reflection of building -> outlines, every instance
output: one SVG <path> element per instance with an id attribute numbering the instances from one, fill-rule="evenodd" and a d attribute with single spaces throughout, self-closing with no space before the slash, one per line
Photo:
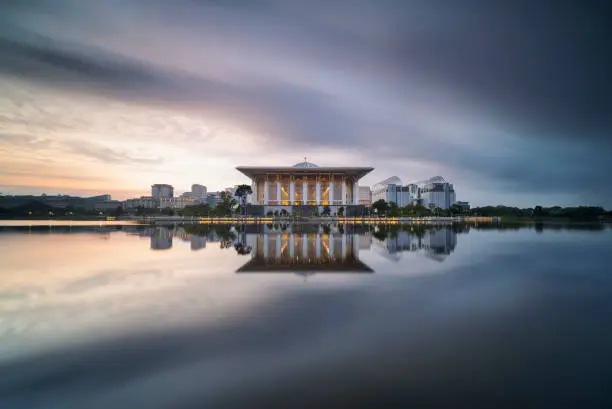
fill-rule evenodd
<path id="1" fill-rule="evenodd" d="M 457 233 L 450 229 L 440 229 L 438 230 L 427 230 L 422 235 L 412 234 L 409 232 L 402 231 L 381 241 L 376 241 L 376 245 L 378 249 L 383 251 L 382 253 L 385 257 L 398 261 L 402 252 L 423 252 L 430 258 L 440 261 L 444 261 L 445 257 L 452 253 L 456 247 L 457 239 Z"/>
<path id="2" fill-rule="evenodd" d="M 367 273 L 374 271 L 358 259 L 360 240 L 359 235 L 345 234 L 324 234 L 266 233 L 268 234 L 247 235 L 247 243 L 253 247 L 251 259 L 236 272 L 240 273 L 251 272 L 344 272 Z"/>
<path id="3" fill-rule="evenodd" d="M 296 210 L 302 213 L 312 213 L 316 209 L 322 213 L 324 206 L 330 206 L 332 214 L 341 206 L 346 208 L 347 215 L 355 211 L 355 206 L 359 206 L 359 189 L 358 180 L 374 169 L 370 167 L 320 167 L 309 162 L 303 161 L 291 167 L 257 167 L 245 166 L 236 168 L 252 180 L 253 197 L 251 199 L 251 211 L 263 213 L 270 211 L 280 211 L 284 210 L 290 213 Z"/>
<path id="4" fill-rule="evenodd" d="M 190 239 L 191 246 L 191 250 L 199 250 L 205 248 L 207 240 L 206 236 L 204 236 L 192 235 Z"/>
<path id="5" fill-rule="evenodd" d="M 372 192 L 371 201 L 375 202 L 379 200 L 383 200 L 389 203 L 394 203 L 401 207 L 407 206 L 410 202 L 411 196 L 408 186 L 403 185 L 401 180 L 396 175 L 372 186 Z"/>
<path id="6" fill-rule="evenodd" d="M 154 229 L 151 235 L 151 249 L 159 250 L 163 250 L 172 248 L 172 238 L 171 233 L 169 229 L 164 227 L 160 227 L 155 229 Z"/>

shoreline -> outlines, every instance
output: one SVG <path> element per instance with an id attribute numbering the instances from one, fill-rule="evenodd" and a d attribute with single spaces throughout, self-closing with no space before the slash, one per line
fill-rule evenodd
<path id="1" fill-rule="evenodd" d="M 524 225 L 543 224 L 547 225 L 564 224 L 580 225 L 611 224 L 612 220 L 596 220 L 540 219 L 509 219 L 493 217 L 401 217 L 394 218 L 374 217 L 263 217 L 210 217 L 158 216 L 146 217 L 129 216 L 125 217 L 108 217 L 70 218 L 66 217 L 48 218 L 28 218 L 0 219 L 0 221 L 11 222 L 80 222 L 121 223 L 121 222 L 147 224 L 155 224 L 159 222 L 165 222 L 203 224 L 267 224 L 271 223 L 298 224 L 341 223 L 350 224 L 442 224 L 446 225 L 455 224 L 475 224 Z"/>

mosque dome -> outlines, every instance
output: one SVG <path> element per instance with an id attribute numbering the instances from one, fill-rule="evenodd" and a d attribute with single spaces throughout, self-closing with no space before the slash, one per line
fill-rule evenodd
<path id="1" fill-rule="evenodd" d="M 316 168 L 319 166 L 315 164 L 307 161 L 306 162 L 306 157 L 305 160 L 294 165 L 293 167 L 298 168 Z"/>

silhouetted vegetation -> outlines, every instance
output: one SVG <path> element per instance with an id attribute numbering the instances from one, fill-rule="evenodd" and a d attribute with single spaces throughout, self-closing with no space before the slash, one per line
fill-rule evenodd
<path id="1" fill-rule="evenodd" d="M 488 206 L 484 207 L 478 207 L 471 210 L 472 215 L 490 217 L 500 217 L 512 220 L 552 220 L 585 221 L 592 222 L 612 217 L 612 212 L 606 210 L 601 207 L 589 206 L 569 207 L 565 207 L 556 206 L 547 208 L 540 206 L 536 206 L 533 208 L 524 208 L 501 206 Z"/>

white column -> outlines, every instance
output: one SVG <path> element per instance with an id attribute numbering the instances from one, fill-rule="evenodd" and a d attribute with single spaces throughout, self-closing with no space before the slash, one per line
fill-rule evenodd
<path id="1" fill-rule="evenodd" d="M 302 255 L 304 259 L 307 259 L 308 257 L 308 248 L 307 235 L 305 234 L 303 234 L 302 239 L 303 240 L 302 245 Z"/>
<path id="2" fill-rule="evenodd" d="M 329 201 L 330 205 L 333 205 L 334 195 L 334 184 L 333 179 L 331 179 L 329 185 Z"/>
<path id="3" fill-rule="evenodd" d="M 290 204 L 293 205 L 295 200 L 295 183 L 294 181 L 290 181 L 290 185 L 289 190 L 290 188 L 289 195 Z"/>
<path id="4" fill-rule="evenodd" d="M 305 181 L 303 183 L 303 199 L 302 201 L 303 205 L 306 205 L 308 201 L 308 183 L 309 182 Z"/>
<path id="5" fill-rule="evenodd" d="M 268 253 L 269 235 L 265 234 L 263 237 L 263 256 L 266 261 L 267 261 L 268 255 Z"/>
<path id="6" fill-rule="evenodd" d="M 341 189 L 342 195 L 341 200 L 342 205 L 345 205 L 346 203 L 346 179 L 343 179 L 342 182 Z"/>
<path id="7" fill-rule="evenodd" d="M 294 236 L 292 233 L 289 238 L 289 256 L 292 261 L 295 255 L 295 250 L 294 252 L 295 243 Z"/>
<path id="8" fill-rule="evenodd" d="M 319 234 L 316 235 L 315 253 L 317 260 L 320 260 L 321 256 L 321 235 Z"/>
<path id="9" fill-rule="evenodd" d="M 279 180 L 276 181 L 277 187 L 276 189 L 277 193 L 277 204 L 280 205 L 281 203 L 281 185 Z"/>
<path id="10" fill-rule="evenodd" d="M 252 183 L 252 192 L 253 190 L 252 199 L 252 204 L 258 204 L 257 187 L 257 181 L 254 179 Z"/>
<path id="11" fill-rule="evenodd" d="M 329 238 L 329 251 L 330 259 L 334 259 L 334 237 L 333 233 L 330 233 Z"/>
<path id="12" fill-rule="evenodd" d="M 316 204 L 319 205 L 320 205 L 321 201 L 321 185 L 320 181 L 317 180 L 316 183 Z"/>
<path id="13" fill-rule="evenodd" d="M 356 180 L 354 181 L 353 194 L 353 203 L 354 205 L 358 205 L 359 203 L 359 188 L 358 181 Z"/>
<path id="14" fill-rule="evenodd" d="M 281 236 L 279 233 L 276 238 L 276 257 L 279 261 L 281 257 Z"/>
<path id="15" fill-rule="evenodd" d="M 269 187 L 268 182 L 269 181 L 265 180 L 264 185 L 264 205 L 267 205 L 268 203 L 269 197 L 268 199 Z"/>
<path id="16" fill-rule="evenodd" d="M 346 235 L 344 232 L 342 235 L 342 243 L 341 252 L 342 260 L 346 259 L 346 252 L 347 248 L 346 243 Z"/>

